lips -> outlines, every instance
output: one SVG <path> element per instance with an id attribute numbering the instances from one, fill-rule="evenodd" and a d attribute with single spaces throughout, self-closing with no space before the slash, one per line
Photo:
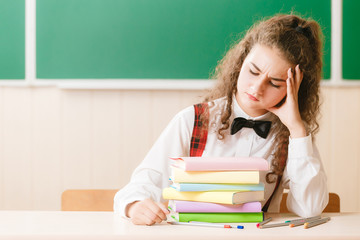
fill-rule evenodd
<path id="1" fill-rule="evenodd" d="M 246 93 L 249 99 L 253 101 L 259 101 L 257 98 L 252 95 L 248 93 Z"/>

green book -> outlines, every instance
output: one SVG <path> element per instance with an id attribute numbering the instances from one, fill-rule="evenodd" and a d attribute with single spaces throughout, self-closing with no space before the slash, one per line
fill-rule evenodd
<path id="1" fill-rule="evenodd" d="M 175 220 L 179 222 L 199 221 L 200 222 L 223 223 L 237 223 L 258 222 L 262 222 L 263 220 L 263 212 L 251 212 L 247 213 L 247 212 L 243 213 L 233 212 L 227 213 L 229 212 L 211 213 L 189 213 L 182 212 L 178 213 L 171 213 L 171 217 Z"/>

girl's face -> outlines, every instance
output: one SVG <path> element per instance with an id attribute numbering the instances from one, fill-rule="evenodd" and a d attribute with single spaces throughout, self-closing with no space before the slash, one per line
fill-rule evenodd
<path id="1" fill-rule="evenodd" d="M 295 67 L 284 58 L 279 50 L 275 48 L 271 48 L 266 46 L 257 44 L 252 49 L 244 61 L 238 78 L 237 87 L 236 100 L 243 110 L 250 116 L 254 117 L 262 115 L 268 112 L 268 108 L 273 107 L 281 102 L 286 96 L 287 91 L 286 82 L 288 69 L 293 67 Z"/>

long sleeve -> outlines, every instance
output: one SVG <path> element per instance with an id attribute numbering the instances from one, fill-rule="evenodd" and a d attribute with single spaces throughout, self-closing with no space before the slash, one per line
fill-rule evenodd
<path id="1" fill-rule="evenodd" d="M 320 215 L 323 210 L 326 206 L 328 202 L 327 180 L 318 151 L 315 145 L 313 144 L 311 135 L 303 138 L 290 139 L 289 144 L 287 165 L 284 172 L 283 179 L 283 187 L 289 189 L 287 201 L 287 206 L 290 211 L 302 217 L 308 217 Z"/>
<path id="2" fill-rule="evenodd" d="M 169 157 L 187 156 L 189 151 L 190 142 L 194 119 L 194 109 L 192 106 L 185 109 L 176 115 L 168 125 L 157 140 L 140 165 L 133 172 L 130 182 L 115 195 L 114 202 L 114 211 L 119 213 L 123 216 L 125 216 L 125 209 L 128 204 L 139 200 L 143 200 L 147 198 L 151 198 L 155 201 L 162 201 L 162 188 L 169 186 Z"/>

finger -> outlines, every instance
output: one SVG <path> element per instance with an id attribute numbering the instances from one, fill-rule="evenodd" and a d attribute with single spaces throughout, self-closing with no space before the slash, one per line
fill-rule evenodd
<path id="1" fill-rule="evenodd" d="M 147 200 L 145 200 L 146 205 L 148 208 L 155 216 L 152 216 L 156 222 L 161 222 L 161 221 L 166 219 L 166 215 L 168 212 L 165 207 L 164 205 L 160 206 L 158 205 L 162 203 L 155 203 L 153 200 L 149 199 Z"/>
<path id="2" fill-rule="evenodd" d="M 145 211 L 143 214 L 146 216 L 147 222 L 146 224 L 149 225 L 153 225 L 155 223 L 161 223 L 162 221 L 159 216 L 152 211 L 153 210 L 148 209 L 148 211 Z"/>
<path id="3" fill-rule="evenodd" d="M 162 220 L 152 211 L 151 206 L 152 204 L 156 204 L 150 199 L 145 199 L 145 200 L 135 203 L 130 215 L 133 223 L 138 225 L 141 224 L 152 225 L 157 222 L 161 222 Z"/>
<path id="4" fill-rule="evenodd" d="M 292 98 L 294 94 L 293 91 L 293 79 L 292 70 L 290 67 L 288 70 L 288 78 L 286 79 L 287 89 L 287 95 L 290 97 L 288 98 Z"/>
<path id="5" fill-rule="evenodd" d="M 144 201 L 141 207 L 138 211 L 135 218 L 141 224 L 152 225 L 157 222 L 161 222 L 162 221 L 149 207 L 145 201 Z"/>
<path id="6" fill-rule="evenodd" d="M 295 68 L 296 76 L 295 74 L 296 86 L 296 90 L 298 90 L 301 84 L 303 78 L 303 74 L 301 70 L 300 71 L 299 63 Z"/>
<path id="7" fill-rule="evenodd" d="M 137 215 L 132 218 L 131 219 L 132 223 L 138 225 L 151 225 L 155 223 L 148 215 L 143 212 L 139 213 Z"/>
<path id="8" fill-rule="evenodd" d="M 155 213 L 160 216 L 161 215 L 165 220 L 166 218 L 166 214 L 170 213 L 166 206 L 162 203 L 153 201 L 152 199 L 146 199 L 145 201 L 148 207 Z"/>
<path id="9" fill-rule="evenodd" d="M 292 95 L 296 100 L 298 95 L 297 95 L 299 87 L 299 81 L 297 81 L 297 80 L 300 75 L 300 73 L 296 72 L 296 65 L 293 69 L 292 67 L 292 78 L 289 80 L 291 80 L 292 88 Z"/>
<path id="10" fill-rule="evenodd" d="M 153 210 L 154 214 L 156 214 L 158 219 L 160 219 L 160 221 L 158 222 L 160 222 L 167 219 L 167 216 L 165 215 L 169 214 L 169 212 L 163 204 L 159 203 L 155 203 L 152 209 L 152 212 Z"/>
<path id="11" fill-rule="evenodd" d="M 158 205 L 165 215 L 165 219 L 166 217 L 166 215 L 170 213 L 166 205 L 162 203 L 157 203 Z"/>

